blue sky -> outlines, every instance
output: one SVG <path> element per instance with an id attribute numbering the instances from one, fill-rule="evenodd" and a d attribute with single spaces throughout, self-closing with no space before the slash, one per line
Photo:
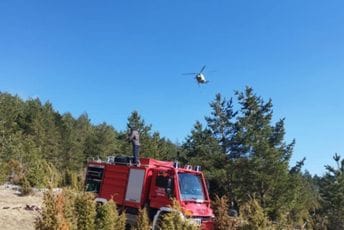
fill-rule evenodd
<path id="1" fill-rule="evenodd" d="M 292 163 L 306 157 L 305 170 L 322 175 L 325 163 L 333 165 L 332 155 L 336 152 L 344 156 L 344 124 L 342 120 L 344 109 L 343 77 L 344 69 L 344 2 L 339 0 L 325 1 L 310 0 L 210 1 L 203 0 L 183 1 L 152 0 L 142 1 L 32 1 L 2 0 L 0 4 L 0 91 L 16 94 L 23 98 L 38 97 L 43 101 L 49 100 L 60 113 L 70 112 L 76 117 L 86 111 L 94 124 L 105 122 L 120 130 L 125 128 L 127 118 L 133 110 L 138 110 L 145 120 L 164 136 L 174 141 L 182 142 L 190 132 L 196 120 L 201 120 L 210 113 L 209 103 L 218 92 L 227 98 L 234 97 L 234 90 L 243 90 L 247 84 L 266 100 L 272 98 L 274 106 L 274 119 L 286 118 L 286 141 L 297 140 Z M 201 87 L 197 86 L 192 78 L 181 73 L 198 71 L 205 64 L 207 65 L 209 84 Z"/>

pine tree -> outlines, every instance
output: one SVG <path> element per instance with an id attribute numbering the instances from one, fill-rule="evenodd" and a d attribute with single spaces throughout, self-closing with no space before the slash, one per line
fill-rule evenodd
<path id="1" fill-rule="evenodd" d="M 281 200 L 281 201 L 289 204 L 290 211 L 286 215 L 284 220 L 285 224 L 288 224 L 294 228 L 301 228 L 304 226 L 314 229 L 315 227 L 313 220 L 314 215 L 320 206 L 319 201 L 319 195 L 318 190 L 312 180 L 312 176 L 308 172 L 302 173 L 301 169 L 304 160 L 298 162 L 295 166 L 290 169 L 289 176 L 288 185 L 287 183 L 288 190 L 284 193 L 285 201 Z"/>
<path id="2" fill-rule="evenodd" d="M 166 230 L 199 230 L 201 227 L 195 224 L 190 220 L 186 218 L 185 217 L 182 213 L 182 210 L 179 204 L 176 200 L 173 200 L 171 207 L 171 211 L 166 213 L 163 215 L 161 223 L 160 228 Z"/>
<path id="3" fill-rule="evenodd" d="M 92 128 L 90 133 L 86 139 L 85 153 L 87 157 L 101 158 L 104 159 L 108 156 L 113 155 L 115 155 L 119 153 L 119 145 L 117 137 L 117 133 L 112 126 L 107 125 L 106 123 L 102 123 L 102 124 L 96 126 Z"/>
<path id="4" fill-rule="evenodd" d="M 55 197 L 52 190 L 48 190 L 44 195 L 43 200 L 43 204 L 41 216 L 37 217 L 36 221 L 35 222 L 35 229 L 40 230 L 52 230 L 57 229 L 58 224 L 57 211 L 55 200 Z"/>
<path id="5" fill-rule="evenodd" d="M 63 149 L 61 145 L 62 139 L 61 133 L 59 127 L 57 126 L 59 122 L 60 116 L 53 108 L 52 104 L 50 102 L 46 102 L 41 107 L 41 118 L 40 122 L 42 126 L 42 136 L 38 136 L 41 140 L 42 145 L 41 146 L 43 155 L 42 157 L 50 162 L 57 168 L 62 169 L 63 165 L 62 153 Z"/>
<path id="6" fill-rule="evenodd" d="M 75 202 L 75 214 L 77 218 L 77 229 L 80 230 L 94 230 L 95 226 L 96 208 L 94 200 L 93 194 L 84 192 L 86 193 L 80 193 L 76 199 Z"/>
<path id="7" fill-rule="evenodd" d="M 152 155 L 149 151 L 150 140 L 151 138 L 151 133 L 152 125 L 147 125 L 145 121 L 138 112 L 139 111 L 133 111 L 129 117 L 128 116 L 128 120 L 127 124 L 128 128 L 125 134 L 122 135 L 122 138 L 124 138 L 125 143 L 122 147 L 122 152 L 127 152 L 130 156 L 132 152 L 131 147 L 131 145 L 126 141 L 129 134 L 129 127 L 136 128 L 138 131 L 140 135 L 140 155 L 142 156 L 149 157 L 153 157 L 153 153 Z"/>
<path id="8" fill-rule="evenodd" d="M 116 225 L 116 220 L 119 218 L 117 210 L 116 205 L 113 201 L 114 200 L 110 200 L 110 201 L 103 205 L 99 205 L 97 208 L 97 214 L 96 223 L 97 229 L 102 230 L 111 230 L 115 229 Z"/>
<path id="9" fill-rule="evenodd" d="M 210 177 L 221 179 L 223 180 L 217 182 L 215 188 L 218 195 L 225 195 L 234 199 L 232 184 L 233 175 L 232 170 L 228 161 L 229 159 L 233 159 L 239 157 L 240 152 L 236 151 L 236 146 L 241 144 L 240 143 L 236 143 L 234 138 L 236 125 L 235 119 L 238 113 L 237 111 L 234 111 L 233 106 L 234 108 L 232 97 L 228 100 L 218 93 L 215 98 L 210 104 L 211 110 L 211 116 L 205 117 L 208 126 L 212 133 L 212 136 L 216 139 L 222 150 L 222 155 L 217 156 L 219 162 L 223 165 L 216 164 L 214 168 L 217 170 L 212 170 Z M 212 184 L 211 189 L 214 187 Z"/>
<path id="10" fill-rule="evenodd" d="M 135 127 L 139 131 L 140 137 L 140 157 L 150 157 L 159 159 L 164 160 L 169 160 L 173 159 L 177 157 L 178 147 L 169 140 L 161 137 L 158 131 L 152 132 L 152 124 L 146 124 L 145 120 L 141 116 L 137 111 L 133 111 L 129 117 L 127 123 L 128 127 L 126 131 L 118 133 L 118 139 L 121 144 L 120 153 L 124 155 L 132 155 L 132 148 L 128 140 L 129 131 L 129 127 Z"/>
<path id="11" fill-rule="evenodd" d="M 239 227 L 240 222 L 238 218 L 229 216 L 228 212 L 229 208 L 229 201 L 227 197 L 225 196 L 222 197 L 216 196 L 214 201 L 212 205 L 213 207 L 215 218 L 215 229 L 220 230 L 234 229 L 238 229 Z"/>
<path id="12" fill-rule="evenodd" d="M 57 221 L 57 229 L 60 230 L 67 230 L 71 229 L 72 225 L 72 223 L 69 223 L 69 222 L 65 215 L 66 203 L 64 192 L 61 192 L 55 196 L 56 217 Z"/>
<path id="13" fill-rule="evenodd" d="M 336 167 L 331 166 L 326 164 L 326 173 L 320 181 L 320 192 L 322 200 L 323 212 L 327 217 L 329 221 L 328 226 L 329 229 L 336 229 L 334 230 L 344 229 L 344 159 L 341 159 L 340 154 L 335 154 L 333 158 L 336 163 Z"/>
<path id="14" fill-rule="evenodd" d="M 69 229 L 72 230 L 77 229 L 77 222 L 75 212 L 75 202 L 77 195 L 76 191 L 74 190 L 67 189 L 63 189 L 62 193 L 64 198 L 64 211 L 63 209 L 64 216 L 69 225 Z"/>
<path id="15" fill-rule="evenodd" d="M 13 134 L 20 132 L 20 126 L 18 121 L 20 120 L 23 115 L 24 106 L 24 102 L 17 96 L 13 96 L 7 93 L 4 93 L 0 92 L 0 138 L 8 138 L 8 135 Z M 5 142 L 0 141 L 0 149 L 6 146 L 1 144 Z"/>
<path id="16" fill-rule="evenodd" d="M 122 212 L 119 216 L 119 217 L 116 222 L 116 227 L 117 225 L 116 229 L 121 230 L 126 228 L 126 214 L 123 210 Z"/>
<path id="17" fill-rule="evenodd" d="M 281 222 L 296 221 L 304 221 L 309 218 L 309 210 L 316 207 L 316 199 L 307 188 L 300 172 L 302 164 L 294 166 L 289 172 L 289 163 L 295 142 L 287 144 L 284 140 L 285 131 L 283 118 L 272 125 L 272 103 L 270 99 L 266 102 L 260 97 L 254 94 L 252 88 L 247 87 L 244 92 L 235 92 L 239 106 L 239 111 L 234 111 L 233 99 L 227 100 L 217 93 L 214 101 L 210 104 L 212 111 L 210 116 L 206 117 L 207 125 L 205 129 L 198 121 L 183 146 L 184 163 L 188 161 L 193 163 L 204 162 L 206 175 L 210 182 L 210 194 L 215 192 L 219 195 L 227 195 L 233 201 L 241 205 L 250 200 L 248 195 L 255 196 L 257 201 L 271 219 Z M 302 207 L 297 203 L 303 203 L 305 207 Z M 286 186 L 290 189 L 285 190 Z"/>
<path id="18" fill-rule="evenodd" d="M 179 160 L 176 158 L 178 158 L 180 151 L 180 147 L 178 144 L 174 143 L 170 140 L 166 138 L 160 138 L 160 140 L 158 141 L 158 145 L 159 153 L 157 158 L 163 160 L 173 160 L 171 159 Z M 160 135 L 158 136 L 160 137 Z M 154 135 L 153 136 L 154 138 Z"/>
<path id="19" fill-rule="evenodd" d="M 27 179 L 33 187 L 37 187 L 41 188 L 50 186 L 55 187 L 60 183 L 61 178 L 59 173 L 52 163 L 50 163 L 43 159 L 38 159 L 33 157 L 33 158 L 27 165 L 27 170 L 26 175 Z"/>
<path id="20" fill-rule="evenodd" d="M 135 229 L 136 230 L 149 230 L 151 229 L 150 224 L 150 223 L 147 212 L 146 208 L 142 208 L 144 209 L 139 209 L 139 211 L 137 219 L 137 223 Z"/>
<path id="21" fill-rule="evenodd" d="M 35 229 L 44 230 L 54 230 L 52 229 L 61 230 L 67 230 L 76 229 L 75 223 L 74 219 L 75 219 L 72 213 L 73 199 L 71 199 L 71 193 L 64 190 L 62 192 L 54 194 L 51 189 L 44 194 L 42 211 L 41 216 L 37 217 L 35 223 Z"/>
<path id="22" fill-rule="evenodd" d="M 187 137 L 186 142 L 182 146 L 183 153 L 181 161 L 185 164 L 200 165 L 210 183 L 210 193 L 222 195 L 227 193 L 228 185 L 228 179 L 225 168 L 226 163 L 227 159 L 225 154 L 221 152 L 221 147 L 213 136 L 211 131 L 209 129 L 203 128 L 203 126 L 198 120 L 194 126 L 190 136 Z"/>
<path id="23" fill-rule="evenodd" d="M 231 147 L 232 143 L 234 128 L 234 124 L 235 124 L 233 120 L 237 114 L 233 109 L 233 103 L 232 99 L 227 101 L 226 98 L 222 98 L 222 94 L 217 93 L 214 100 L 209 104 L 212 109 L 211 116 L 205 118 L 208 126 L 211 130 L 213 135 L 216 139 L 220 145 L 224 154 L 232 154 L 234 158 L 235 156 L 232 151 L 230 152 Z"/>
<path id="24" fill-rule="evenodd" d="M 250 200 L 246 203 L 240 207 L 240 216 L 243 220 L 243 224 L 242 229 L 247 230 L 263 230 L 274 229 L 271 222 L 268 218 L 263 209 L 255 198 L 250 198 Z"/>
<path id="25" fill-rule="evenodd" d="M 82 164 L 87 159 L 84 153 L 85 147 L 85 141 L 89 132 L 90 128 L 89 121 L 86 114 L 81 115 L 76 121 L 71 114 L 67 113 L 62 116 L 61 121 L 61 129 L 60 127 L 62 138 L 62 156 L 61 156 L 64 168 L 69 169 L 74 172 L 78 172 L 82 168 Z"/>
<path id="26" fill-rule="evenodd" d="M 247 194 L 257 197 L 256 199 L 273 220 L 280 218 L 287 212 L 289 212 L 289 206 L 292 201 L 285 199 L 285 189 L 288 183 L 289 175 L 288 165 L 293 150 L 294 142 L 286 144 L 284 140 L 284 119 L 279 120 L 275 125 L 272 125 L 272 104 L 271 100 L 265 103 L 261 97 L 256 96 L 253 92 L 252 88 L 247 87 L 244 92 L 237 92 L 238 101 L 241 107 L 237 119 L 235 127 L 234 143 L 240 143 L 233 146 L 232 151 L 236 152 L 240 158 L 234 159 L 230 162 L 229 171 L 233 173 L 231 182 L 233 187 L 236 200 L 241 204 L 249 201 Z"/>

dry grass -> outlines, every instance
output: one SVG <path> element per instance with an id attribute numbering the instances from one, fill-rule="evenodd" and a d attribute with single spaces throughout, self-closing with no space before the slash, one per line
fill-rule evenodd
<path id="1" fill-rule="evenodd" d="M 39 215 L 39 210 L 42 204 L 43 193 L 39 191 L 35 191 L 32 195 L 26 196 L 20 196 L 19 188 L 15 186 L 6 184 L 4 185 L 0 185 L 0 225 L 2 230 L 16 230 L 20 229 L 27 230 L 34 230 L 34 222 L 37 215 Z"/>

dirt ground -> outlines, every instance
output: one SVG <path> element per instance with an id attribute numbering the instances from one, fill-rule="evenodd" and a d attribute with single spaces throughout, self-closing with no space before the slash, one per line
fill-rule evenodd
<path id="1" fill-rule="evenodd" d="M 26 196 L 20 196 L 19 188 L 16 186 L 7 184 L 3 185 L 0 185 L 0 230 L 34 230 L 34 222 L 37 215 L 38 217 L 41 207 L 42 203 L 43 193 L 39 191 L 35 191 L 32 195 Z"/>

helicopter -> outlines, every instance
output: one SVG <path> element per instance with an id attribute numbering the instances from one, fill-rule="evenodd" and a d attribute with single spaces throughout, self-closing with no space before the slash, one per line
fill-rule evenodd
<path id="1" fill-rule="evenodd" d="M 206 67 L 206 65 L 205 65 L 201 68 L 200 72 L 196 73 L 185 73 L 182 75 L 194 75 L 196 80 L 199 85 L 202 84 L 204 84 L 209 83 L 208 79 L 207 81 L 203 72 Z"/>

